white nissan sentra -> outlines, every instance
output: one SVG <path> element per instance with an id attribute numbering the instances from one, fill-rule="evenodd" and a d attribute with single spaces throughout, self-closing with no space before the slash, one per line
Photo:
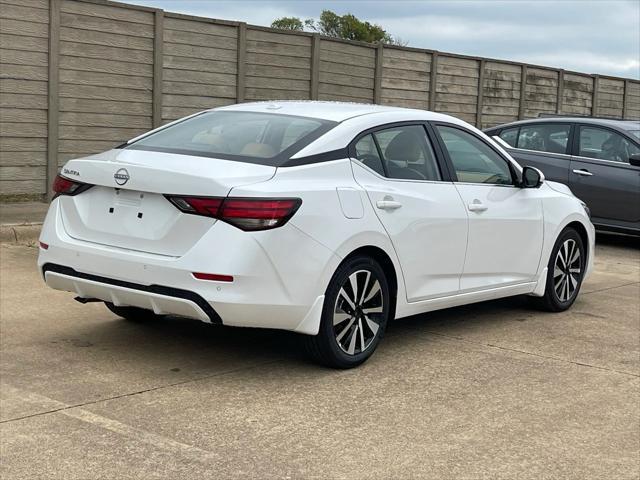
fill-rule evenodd
<path id="1" fill-rule="evenodd" d="M 112 150 L 67 162 L 54 184 L 55 195 L 42 229 L 38 264 L 49 287 L 75 293 L 79 302 L 102 301 L 114 313 L 129 320 L 173 314 L 222 325 L 284 329 L 299 332 L 316 361 L 338 368 L 354 367 L 366 360 L 378 346 L 389 320 L 438 309 L 514 295 L 529 295 L 537 305 L 553 312 L 570 308 L 593 264 L 594 232 L 586 206 L 563 185 L 545 181 L 539 170 L 519 166 L 497 143 L 469 124 L 447 115 L 418 110 L 344 103 L 279 101 L 235 105 L 201 112 L 140 136 Z"/>

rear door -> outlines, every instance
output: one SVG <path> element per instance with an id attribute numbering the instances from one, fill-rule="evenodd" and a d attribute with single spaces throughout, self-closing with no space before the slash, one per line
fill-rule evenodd
<path id="1" fill-rule="evenodd" d="M 449 163 L 449 168 L 455 178 L 455 185 L 469 214 L 469 228 L 466 257 L 461 283 L 461 291 L 472 291 L 533 281 L 536 277 L 543 241 L 543 218 L 542 203 L 538 189 L 524 189 L 517 186 L 517 178 L 508 161 L 483 139 L 465 128 L 455 125 L 439 123 L 434 125 Z"/>
<path id="2" fill-rule="evenodd" d="M 448 177 L 448 172 L 442 170 L 436 160 L 433 147 L 422 124 L 407 125 L 403 124 L 360 135 L 351 146 L 351 156 L 355 159 L 353 169 L 355 179 L 366 191 L 377 215 L 389 236 L 400 261 L 406 288 L 407 300 L 410 302 L 456 294 L 459 290 L 459 283 L 463 268 L 467 237 L 467 214 L 455 187 Z"/>
<path id="3" fill-rule="evenodd" d="M 612 129 L 596 126 L 581 124 L 578 128 L 578 133 L 574 142 L 574 155 L 571 161 L 569 186 L 575 195 L 586 203 L 591 211 L 593 222 L 598 224 L 636 228 L 640 227 L 640 167 L 633 166 L 628 163 L 629 156 L 640 152 L 640 148 L 635 142 Z"/>

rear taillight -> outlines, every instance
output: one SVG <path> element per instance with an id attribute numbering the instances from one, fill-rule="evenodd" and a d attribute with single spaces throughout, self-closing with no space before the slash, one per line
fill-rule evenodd
<path id="1" fill-rule="evenodd" d="M 167 196 L 168 200 L 172 202 L 176 207 L 185 213 L 207 216 L 218 219 L 246 231 L 254 231 L 270 229 L 284 225 L 295 213 L 303 201 L 297 198 L 238 198 Z"/>
<path id="2" fill-rule="evenodd" d="M 62 176 L 58 175 L 55 179 L 53 183 L 54 198 L 61 195 L 75 195 L 84 191 L 91 187 L 92 185 L 84 183 L 74 181 Z"/>

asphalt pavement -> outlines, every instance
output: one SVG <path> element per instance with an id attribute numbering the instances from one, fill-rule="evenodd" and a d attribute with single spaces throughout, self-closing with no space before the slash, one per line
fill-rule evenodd
<path id="1" fill-rule="evenodd" d="M 7 244 L 0 247 L 0 475 L 4 479 L 154 479 L 256 478 L 263 479 L 564 478 L 587 479 L 638 479 L 640 475 L 640 253 L 637 240 L 611 236 L 598 238 L 596 269 L 571 310 L 557 315 L 530 310 L 525 298 L 512 298 L 446 310 L 395 321 L 372 360 L 356 370 L 336 371 L 313 365 L 300 351 L 296 335 L 285 332 L 218 327 L 174 317 L 146 323 L 134 323 L 113 316 L 102 304 L 80 305 L 71 294 L 46 289 L 35 266 L 37 249 Z"/>

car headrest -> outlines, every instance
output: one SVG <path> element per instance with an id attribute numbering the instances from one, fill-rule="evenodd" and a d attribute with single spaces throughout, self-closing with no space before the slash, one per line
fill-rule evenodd
<path id="1" fill-rule="evenodd" d="M 385 150 L 385 157 L 387 160 L 408 162 L 415 162 L 419 160 L 421 152 L 420 138 L 413 132 L 406 131 L 400 133 L 391 140 Z"/>
<path id="2" fill-rule="evenodd" d="M 256 157 L 267 158 L 275 156 L 276 152 L 274 148 L 270 145 L 262 143 L 247 143 L 242 149 L 240 153 L 242 155 L 247 155 Z"/>

